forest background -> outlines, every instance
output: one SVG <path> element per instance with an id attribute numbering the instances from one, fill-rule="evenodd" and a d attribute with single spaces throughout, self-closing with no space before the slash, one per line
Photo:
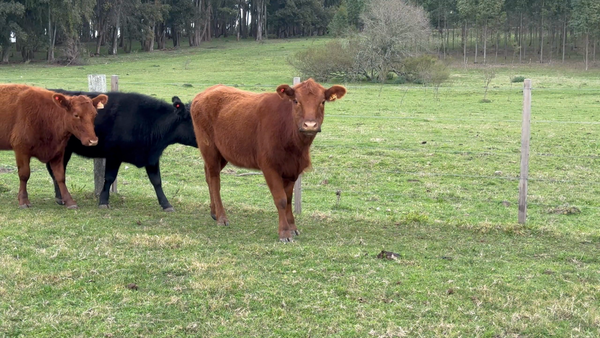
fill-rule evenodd
<path id="1" fill-rule="evenodd" d="M 85 58 L 102 54 L 116 54 L 200 45 L 204 41 L 233 35 L 239 39 L 253 39 L 258 40 L 322 35 L 347 36 L 362 31 L 364 27 L 363 14 L 370 4 L 369 0 L 43 0 L 1 0 L 0 5 L 0 49 L 2 62 L 27 62 L 37 60 L 70 64 L 85 63 Z M 429 47 L 444 59 L 449 54 L 462 57 L 464 62 L 486 63 L 500 59 L 515 62 L 548 62 L 577 56 L 585 62 L 587 69 L 589 61 L 595 61 L 597 40 L 600 35 L 600 2 L 591 0 L 410 0 L 406 2 L 423 8 L 429 17 L 431 34 L 428 38 Z"/>

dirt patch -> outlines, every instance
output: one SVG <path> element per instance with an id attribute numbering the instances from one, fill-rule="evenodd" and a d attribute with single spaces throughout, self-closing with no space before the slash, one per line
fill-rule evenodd
<path id="1" fill-rule="evenodd" d="M 11 168 L 0 167 L 0 174 L 7 173 L 15 171 L 15 169 Z"/>

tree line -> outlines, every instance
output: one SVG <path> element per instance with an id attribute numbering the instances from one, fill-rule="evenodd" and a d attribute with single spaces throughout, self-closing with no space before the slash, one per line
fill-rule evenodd
<path id="1" fill-rule="evenodd" d="M 60 47 L 62 61 L 70 62 L 81 56 L 83 43 L 96 42 L 88 53 L 99 54 L 103 46 L 113 55 L 120 51 L 129 52 L 137 42 L 145 52 L 184 45 L 197 46 L 214 38 L 233 36 L 242 39 L 282 38 L 330 34 L 340 36 L 362 31 L 365 23 L 363 14 L 373 0 L 0 0 L 0 48 L 2 61 L 7 62 L 11 52 L 19 54 L 24 62 L 44 53 L 47 61 L 56 62 L 56 50 Z M 428 15 L 433 34 L 432 45 L 443 57 L 453 49 L 462 53 L 465 63 L 470 55 L 476 62 L 489 62 L 490 55 L 517 58 L 521 61 L 533 59 L 542 62 L 551 59 L 563 58 L 571 51 L 581 48 L 586 60 L 595 58 L 596 42 L 600 36 L 600 0 L 405 0 L 412 5 L 422 6 Z"/>

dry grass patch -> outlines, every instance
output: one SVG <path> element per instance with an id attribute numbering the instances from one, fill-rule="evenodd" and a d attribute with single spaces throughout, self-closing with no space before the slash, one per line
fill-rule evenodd
<path id="1" fill-rule="evenodd" d="M 187 248 L 199 245 L 199 241 L 191 238 L 187 236 L 183 236 L 178 234 L 170 235 L 158 235 L 136 234 L 133 236 L 129 237 L 129 242 L 133 247 L 150 249 L 154 250 L 161 249 L 180 249 Z"/>

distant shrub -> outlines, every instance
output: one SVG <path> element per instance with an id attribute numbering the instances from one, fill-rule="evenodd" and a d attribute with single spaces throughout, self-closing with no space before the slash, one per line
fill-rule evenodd
<path id="1" fill-rule="evenodd" d="M 513 83 L 520 83 L 524 82 L 525 78 L 524 76 L 516 76 L 511 79 L 512 84 Z"/>
<path id="2" fill-rule="evenodd" d="M 403 60 L 401 64 L 396 66 L 397 70 L 396 71 L 399 77 L 404 77 L 407 82 L 418 84 L 432 84 L 438 86 L 449 78 L 450 73 L 446 65 L 439 61 L 435 56 L 429 55 L 422 55 L 422 56 L 407 58 Z"/>
<path id="3" fill-rule="evenodd" d="M 393 83 L 396 84 L 405 84 L 406 82 L 406 78 L 403 76 L 398 76 L 394 78 Z"/>
<path id="4" fill-rule="evenodd" d="M 357 54 L 351 50 L 356 46 L 351 42 L 345 42 L 341 40 L 333 40 L 323 46 L 317 47 L 311 47 L 303 51 L 298 52 L 288 59 L 291 65 L 298 70 L 303 78 L 311 77 L 318 81 L 327 81 L 333 78 L 349 79 L 353 76 L 354 62 L 354 55 Z"/>
<path id="5" fill-rule="evenodd" d="M 366 54 L 360 51 L 364 48 L 364 42 L 357 38 L 333 40 L 322 46 L 309 48 L 299 52 L 288 58 L 288 62 L 298 71 L 303 78 L 311 77 L 318 81 L 329 81 L 335 78 L 347 81 L 358 81 L 365 80 L 375 82 L 384 82 L 401 84 L 406 83 L 424 84 L 438 87 L 449 78 L 450 73 L 446 65 L 434 56 L 429 55 L 407 58 L 391 64 L 387 67 L 365 67 L 366 61 L 362 57 Z"/>

